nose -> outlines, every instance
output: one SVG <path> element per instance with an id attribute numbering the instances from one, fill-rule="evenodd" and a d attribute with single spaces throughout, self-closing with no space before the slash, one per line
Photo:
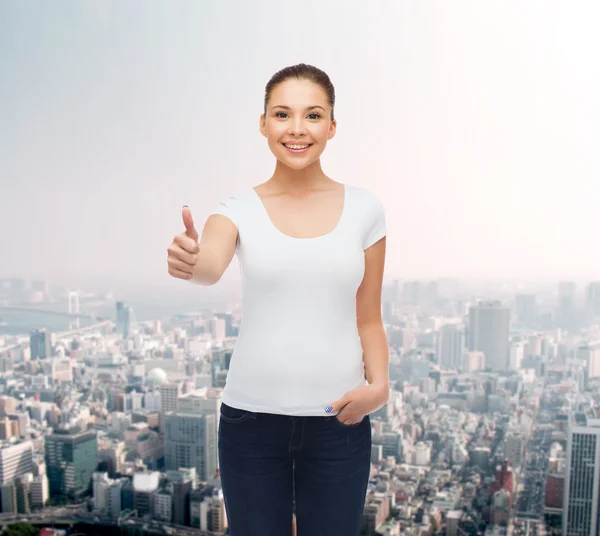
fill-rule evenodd
<path id="1" fill-rule="evenodd" d="M 288 134 L 294 136 L 302 136 L 306 134 L 306 129 L 304 125 L 301 117 L 297 117 L 296 119 L 290 122 L 288 130 Z"/>

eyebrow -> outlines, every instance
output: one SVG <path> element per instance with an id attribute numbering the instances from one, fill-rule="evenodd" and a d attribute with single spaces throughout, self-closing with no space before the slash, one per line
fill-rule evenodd
<path id="1" fill-rule="evenodd" d="M 318 108 L 324 110 L 322 111 L 326 111 L 325 108 L 319 105 L 314 105 L 306 108 L 305 110 L 309 110 Z M 283 105 L 276 105 L 271 108 L 280 108 L 288 110 L 292 110 L 291 109 L 289 106 Z"/>

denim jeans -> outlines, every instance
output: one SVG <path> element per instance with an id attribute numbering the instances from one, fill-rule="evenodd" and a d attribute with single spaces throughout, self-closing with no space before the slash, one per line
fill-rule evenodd
<path id="1" fill-rule="evenodd" d="M 235 408 L 222 403 L 221 408 L 218 438 L 218 452 L 221 481 L 231 536 L 292 536 L 292 513 L 296 514 L 297 536 L 359 536 L 370 470 L 371 448 L 371 426 L 368 414 L 359 424 L 346 425 L 335 416 L 290 416 L 249 411 Z"/>

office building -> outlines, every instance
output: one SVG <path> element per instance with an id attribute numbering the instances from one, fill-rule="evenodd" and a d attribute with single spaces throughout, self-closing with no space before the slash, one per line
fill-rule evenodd
<path id="1" fill-rule="evenodd" d="M 173 412 L 178 410 L 178 399 L 183 393 L 183 386 L 182 382 L 165 382 L 160 385 L 159 388 L 161 403 L 161 410 L 163 415 L 169 412 Z"/>
<path id="2" fill-rule="evenodd" d="M 537 319 L 537 309 L 536 296 L 528 294 L 518 294 L 515 298 L 515 305 L 517 321 L 527 325 L 531 325 L 535 323 Z"/>
<path id="3" fill-rule="evenodd" d="M 195 468 L 199 478 L 205 481 L 214 477 L 217 469 L 216 420 L 215 415 L 201 415 L 189 413 L 180 413 L 172 412 L 165 415 L 165 437 L 164 442 L 165 464 L 167 470 L 177 470 L 181 468 Z"/>
<path id="4" fill-rule="evenodd" d="M 590 283 L 586 288 L 585 295 L 585 305 L 586 313 L 589 319 L 600 317 L 600 281 L 595 281 Z"/>
<path id="5" fill-rule="evenodd" d="M 441 327 L 438 343 L 438 359 L 439 363 L 443 368 L 453 370 L 458 370 L 462 371 L 464 367 L 463 358 L 463 354 L 465 347 L 465 338 L 464 329 L 454 324 L 448 324 Z"/>
<path id="6" fill-rule="evenodd" d="M 98 445 L 96 431 L 58 431 L 46 437 L 45 444 L 45 452 L 47 471 L 51 494 L 63 495 L 72 498 L 78 498 L 87 494 L 91 488 L 92 475 L 96 469 L 98 461 Z"/>
<path id="7" fill-rule="evenodd" d="M 510 311 L 498 301 L 481 301 L 475 306 L 470 307 L 469 312 L 468 345 L 468 351 L 479 351 L 484 352 L 486 367 L 494 371 L 504 371 L 509 369 L 509 331 Z"/>
<path id="8" fill-rule="evenodd" d="M 600 494 L 600 408 L 591 408 L 585 412 L 577 412 L 571 415 L 568 432 L 566 474 L 564 484 L 563 526 L 563 536 L 597 536 L 600 532 L 599 518 Z"/>
<path id="9" fill-rule="evenodd" d="M 31 441 L 25 441 L 23 442 L 4 446 L 0 448 L 0 485 L 3 485 L 27 473 L 33 472 L 34 468 L 33 458 L 34 456 L 34 449 Z"/>
<path id="10" fill-rule="evenodd" d="M 51 356 L 51 334 L 44 329 L 39 330 L 34 330 L 30 332 L 30 347 L 31 359 L 44 359 Z"/>

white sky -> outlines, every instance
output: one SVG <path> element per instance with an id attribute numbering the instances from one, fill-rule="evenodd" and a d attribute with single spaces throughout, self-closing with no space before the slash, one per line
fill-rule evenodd
<path id="1" fill-rule="evenodd" d="M 338 133 L 323 157 L 324 170 L 335 180 L 370 188 L 385 203 L 388 225 L 387 277 L 455 277 L 600 278 L 598 231 L 600 196 L 600 61 L 599 2 L 380 1 L 226 2 L 71 2 L 53 3 L 10 0 L 0 3 L 0 241 L 2 245 L 0 276 L 42 277 L 52 281 L 93 278 L 166 286 L 182 284 L 167 277 L 166 249 L 174 234 L 182 232 L 181 205 L 189 204 L 199 225 L 220 199 L 268 179 L 274 167 L 273 157 L 258 130 L 265 83 L 276 70 L 301 61 L 318 65 L 330 75 L 337 91 Z M 225 278 L 238 279 L 238 265 L 235 259 Z"/>

